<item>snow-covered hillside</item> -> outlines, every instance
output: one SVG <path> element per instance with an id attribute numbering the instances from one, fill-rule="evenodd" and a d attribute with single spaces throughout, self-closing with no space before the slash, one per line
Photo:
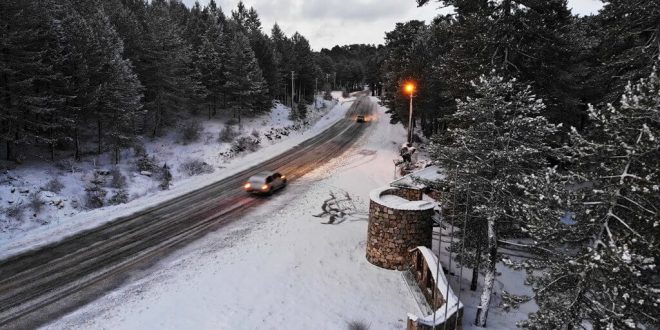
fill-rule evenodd
<path id="1" fill-rule="evenodd" d="M 114 166 L 108 154 L 85 158 L 82 162 L 61 161 L 54 164 L 46 162 L 32 162 L 0 174 L 0 232 L 0 257 L 5 257 L 100 224 L 118 217 L 129 214 L 221 179 L 282 152 L 319 133 L 343 117 L 353 98 L 343 99 L 340 92 L 332 94 L 338 101 L 318 101 L 318 111 L 309 106 L 306 124 L 291 121 L 289 117 L 290 109 L 280 104 L 276 105 L 270 113 L 256 118 L 244 118 L 241 124 L 230 125 L 234 133 L 228 143 L 218 139 L 232 118 L 221 118 L 203 122 L 197 142 L 183 143 L 181 132 L 176 131 L 155 140 L 145 139 L 143 144 L 147 157 L 135 156 L 134 150 L 126 150 L 119 165 Z M 232 144 L 241 137 L 260 141 L 255 152 L 248 150 L 238 153 L 232 151 Z M 92 209 L 87 200 L 91 187 L 103 190 L 102 202 L 104 206 Z M 162 190 L 162 168 L 166 163 L 173 177 L 168 190 Z M 127 201 L 112 206 L 112 200 L 120 190 L 126 192 Z M 146 172 L 140 169 L 139 161 L 148 158 L 154 166 Z M 191 163 L 198 166 L 191 168 L 183 165 Z"/>

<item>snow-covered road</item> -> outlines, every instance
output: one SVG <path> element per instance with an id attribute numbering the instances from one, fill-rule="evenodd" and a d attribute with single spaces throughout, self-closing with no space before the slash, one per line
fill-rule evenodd
<path id="1" fill-rule="evenodd" d="M 391 182 L 394 173 L 392 159 L 396 157 L 397 146 L 405 139 L 405 130 L 399 125 L 390 125 L 383 108 L 379 108 L 364 137 L 342 156 L 300 179 L 257 210 L 248 214 L 245 218 L 208 235 L 138 274 L 134 274 L 130 283 L 67 316 L 46 326 L 50 329 L 73 328 L 98 329 L 254 329 L 258 328 L 321 329 L 345 329 L 349 321 L 362 321 L 373 329 L 399 329 L 405 327 L 406 312 L 417 308 L 398 272 L 383 270 L 368 263 L 365 258 L 367 222 L 368 191 Z M 347 192 L 353 199 L 358 212 L 344 221 L 326 225 L 328 219 L 316 217 L 324 200 L 328 200 L 330 191 L 341 197 Z"/>

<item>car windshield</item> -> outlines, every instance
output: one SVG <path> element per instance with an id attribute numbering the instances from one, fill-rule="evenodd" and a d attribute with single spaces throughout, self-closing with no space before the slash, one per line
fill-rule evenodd
<path id="1" fill-rule="evenodd" d="M 262 172 L 250 177 L 248 181 L 252 183 L 262 183 L 266 182 L 266 179 L 273 173 L 269 172 Z"/>

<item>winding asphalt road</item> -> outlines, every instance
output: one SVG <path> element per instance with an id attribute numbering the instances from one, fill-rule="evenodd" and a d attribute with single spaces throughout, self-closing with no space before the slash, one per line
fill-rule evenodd
<path id="1" fill-rule="evenodd" d="M 366 124 L 356 123 L 354 119 L 357 114 L 369 115 L 376 105 L 367 96 L 358 96 L 348 111 L 346 117 L 323 132 L 284 153 L 237 174 L 133 215 L 117 219 L 97 228 L 77 234 L 62 241 L 0 261 L 0 329 L 18 329 L 33 328 L 59 317 L 100 296 L 126 281 L 131 271 L 147 268 L 165 255 L 203 235 L 220 227 L 230 221 L 237 220 L 250 209 L 269 202 L 267 198 L 249 196 L 242 189 L 242 185 L 249 176 L 266 169 L 277 170 L 287 175 L 289 181 L 293 181 L 342 154 L 364 133 Z"/>

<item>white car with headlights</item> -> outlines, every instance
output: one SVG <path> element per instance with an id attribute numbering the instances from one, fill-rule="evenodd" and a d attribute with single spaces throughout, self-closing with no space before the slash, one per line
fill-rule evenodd
<path id="1" fill-rule="evenodd" d="M 287 182 L 287 177 L 278 172 L 270 171 L 264 171 L 250 177 L 244 185 L 244 189 L 249 193 L 260 194 L 266 194 L 270 195 L 275 191 L 280 189 L 286 186 Z"/>

